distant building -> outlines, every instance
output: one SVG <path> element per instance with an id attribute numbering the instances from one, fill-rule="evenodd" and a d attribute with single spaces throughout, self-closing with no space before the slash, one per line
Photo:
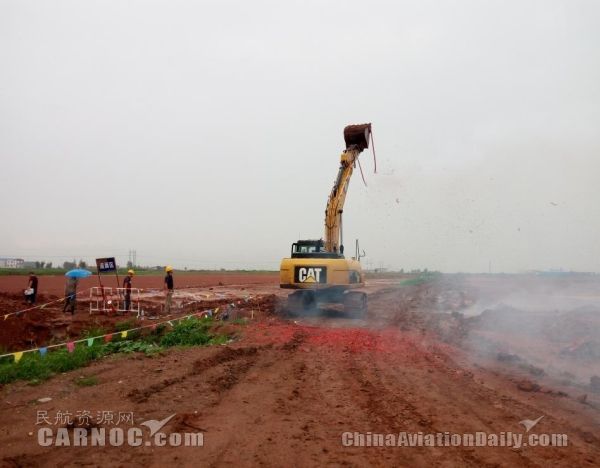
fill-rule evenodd
<path id="1" fill-rule="evenodd" d="M 0 258 L 0 268 L 23 268 L 24 262 L 24 260 L 19 258 Z"/>

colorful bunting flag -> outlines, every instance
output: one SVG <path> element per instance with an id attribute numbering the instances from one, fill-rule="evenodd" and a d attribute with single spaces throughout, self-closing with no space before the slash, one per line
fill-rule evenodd
<path id="1" fill-rule="evenodd" d="M 92 346 L 94 342 L 94 338 L 92 337 L 93 338 L 88 338 L 87 341 L 87 346 L 90 347 Z"/>
<path id="2" fill-rule="evenodd" d="M 5 314 L 4 316 L 4 320 L 7 320 L 8 316 L 9 316 L 9 314 Z"/>
<path id="3" fill-rule="evenodd" d="M 108 334 L 110 335 L 105 335 L 104 338 L 104 342 L 107 343 L 111 341 L 113 336 L 112 334 Z"/>
<path id="4" fill-rule="evenodd" d="M 45 347 L 43 347 L 39 349 L 39 352 L 42 357 L 44 357 L 47 353 L 47 348 Z"/>
<path id="5" fill-rule="evenodd" d="M 128 333 L 127 331 L 122 331 L 121 334 L 121 338 L 126 338 Z"/>
<path id="6" fill-rule="evenodd" d="M 21 359 L 23 355 L 23 352 L 21 351 L 19 352 L 12 353 L 14 357 L 15 363 L 18 363 Z"/>
<path id="7" fill-rule="evenodd" d="M 73 342 L 68 342 L 66 345 L 67 348 L 69 353 L 72 353 L 74 351 L 75 347 L 75 343 Z"/>

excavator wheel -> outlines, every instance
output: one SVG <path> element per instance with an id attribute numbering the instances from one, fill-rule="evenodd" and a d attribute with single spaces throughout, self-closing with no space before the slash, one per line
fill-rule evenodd
<path id="1" fill-rule="evenodd" d="M 315 309 L 316 305 L 316 296 L 314 291 L 306 290 L 299 290 L 289 295 L 287 301 L 287 310 L 289 314 L 294 315 L 300 315 L 305 314 Z"/>
<path id="2" fill-rule="evenodd" d="M 354 291 L 350 291 L 344 294 L 344 310 L 348 316 L 353 318 L 362 319 L 366 318 L 368 310 L 367 301 L 367 297 L 366 293 L 362 292 Z"/>

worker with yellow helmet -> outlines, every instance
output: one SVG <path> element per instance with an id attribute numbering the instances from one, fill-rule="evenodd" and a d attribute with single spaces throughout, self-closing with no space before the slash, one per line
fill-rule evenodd
<path id="1" fill-rule="evenodd" d="M 129 269 L 127 275 L 124 279 L 123 283 L 124 295 L 124 305 L 125 311 L 129 312 L 131 304 L 131 295 L 132 279 L 135 273 L 133 269 Z"/>
<path id="2" fill-rule="evenodd" d="M 165 302 L 164 312 L 168 315 L 171 311 L 173 291 L 174 290 L 173 273 L 173 266 L 165 266 L 166 275 L 164 281 L 164 287 L 166 295 Z"/>

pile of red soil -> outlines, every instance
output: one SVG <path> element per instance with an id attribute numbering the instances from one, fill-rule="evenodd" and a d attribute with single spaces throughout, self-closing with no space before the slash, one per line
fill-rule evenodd
<path id="1" fill-rule="evenodd" d="M 446 344 L 436 343 L 434 350 L 429 344 L 429 340 L 420 334 L 402 332 L 393 327 L 380 330 L 374 330 L 363 328 L 330 328 L 307 326 L 286 322 L 268 322 L 258 323 L 246 331 L 246 338 L 253 343 L 264 345 L 271 343 L 281 345 L 288 343 L 296 337 L 301 336 L 303 341 L 299 349 L 307 351 L 311 347 L 327 348 L 352 353 L 370 352 L 401 356 L 405 358 L 418 355 L 436 353 L 454 354 L 456 349 Z"/>

